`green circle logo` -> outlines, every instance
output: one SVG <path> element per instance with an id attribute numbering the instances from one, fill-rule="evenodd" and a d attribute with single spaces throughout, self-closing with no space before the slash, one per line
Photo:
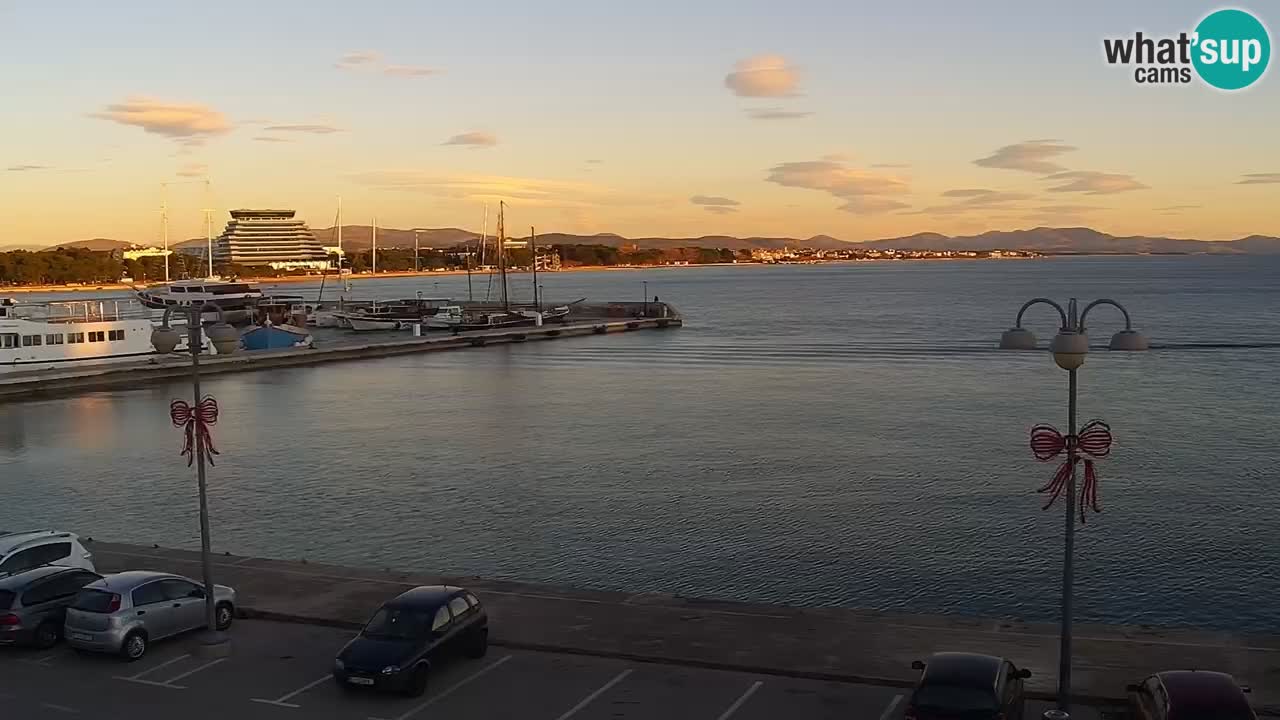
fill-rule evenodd
<path id="1" fill-rule="evenodd" d="M 1222 9 L 1214 12 L 1204 18 L 1196 28 L 1192 62 L 1201 79 L 1213 87 L 1224 90 L 1238 90 L 1252 85 L 1265 73 L 1270 57 L 1270 38 L 1265 26 L 1250 13 L 1236 9 Z"/>

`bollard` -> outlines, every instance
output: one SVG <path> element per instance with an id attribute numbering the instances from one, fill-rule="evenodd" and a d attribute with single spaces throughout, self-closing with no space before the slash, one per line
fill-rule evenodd
<path id="1" fill-rule="evenodd" d="M 422 327 L 421 323 L 415 323 L 412 327 L 412 333 L 414 337 L 422 337 Z"/>
<path id="2" fill-rule="evenodd" d="M 1056 709 L 1052 709 L 1044 712 L 1043 717 L 1042 715 L 1043 720 L 1070 720 L 1070 714 L 1064 711 Z"/>

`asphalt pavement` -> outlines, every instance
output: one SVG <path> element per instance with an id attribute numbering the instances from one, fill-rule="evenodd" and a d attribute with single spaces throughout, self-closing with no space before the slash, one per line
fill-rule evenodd
<path id="1" fill-rule="evenodd" d="M 901 688 L 799 679 L 557 653 L 510 650 L 494 646 L 482 660 L 448 660 L 433 670 L 427 692 L 419 699 L 339 689 L 329 674 L 334 654 L 354 633 L 343 629 L 240 619 L 232 629 L 232 654 L 225 658 L 201 657 L 190 637 L 155 643 L 146 657 L 134 664 L 109 656 L 82 656 L 63 646 L 47 651 L 5 648 L 0 654 L 0 702 L 4 717 L 19 720 L 86 717 L 140 720 L 200 719 L 271 720 L 410 720 L 416 718 L 556 720 L 768 720 L 843 719 L 887 720 L 901 718 L 906 691 Z M 1048 705 L 1029 701 L 1025 720 L 1037 720 Z M 1072 714 L 1078 720 L 1103 720 L 1088 708 Z"/>

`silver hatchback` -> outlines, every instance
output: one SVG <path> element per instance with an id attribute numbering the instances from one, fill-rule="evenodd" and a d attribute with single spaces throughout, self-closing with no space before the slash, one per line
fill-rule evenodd
<path id="1" fill-rule="evenodd" d="M 143 657 L 152 642 L 192 630 L 205 628 L 205 591 L 196 581 L 181 576 L 151 571 L 130 571 L 104 577 L 84 587 L 66 612 L 64 638 L 71 647 L 85 651 L 118 653 L 130 661 Z M 215 622 L 218 630 L 227 630 L 234 618 L 236 594 L 231 587 L 215 585 Z"/>

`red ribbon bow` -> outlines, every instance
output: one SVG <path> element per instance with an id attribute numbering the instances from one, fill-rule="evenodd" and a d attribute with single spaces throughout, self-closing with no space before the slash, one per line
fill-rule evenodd
<path id="1" fill-rule="evenodd" d="M 213 445 L 209 427 L 217 422 L 219 411 L 216 400 L 207 394 L 194 408 L 183 400 L 172 400 L 170 407 L 170 415 L 174 426 L 184 428 L 185 439 L 184 446 L 180 454 L 188 458 L 188 467 L 192 465 L 195 456 L 194 451 L 197 434 L 205 450 L 210 466 L 214 465 L 211 455 L 219 454 Z"/>
<path id="2" fill-rule="evenodd" d="M 1030 446 L 1037 460 L 1045 462 L 1053 459 L 1065 450 L 1068 455 L 1048 484 L 1037 491 L 1041 493 L 1048 492 L 1052 495 L 1042 509 L 1047 509 L 1053 504 L 1066 487 L 1076 462 L 1084 460 L 1084 479 L 1081 491 L 1080 516 L 1084 524 L 1086 506 L 1100 513 L 1098 502 L 1098 481 L 1094 466 L 1094 459 L 1100 459 L 1110 453 L 1112 438 L 1109 425 L 1101 420 L 1094 420 L 1085 424 L 1076 435 L 1063 436 L 1055 427 L 1045 424 L 1039 424 L 1033 427 L 1030 434 Z"/>

